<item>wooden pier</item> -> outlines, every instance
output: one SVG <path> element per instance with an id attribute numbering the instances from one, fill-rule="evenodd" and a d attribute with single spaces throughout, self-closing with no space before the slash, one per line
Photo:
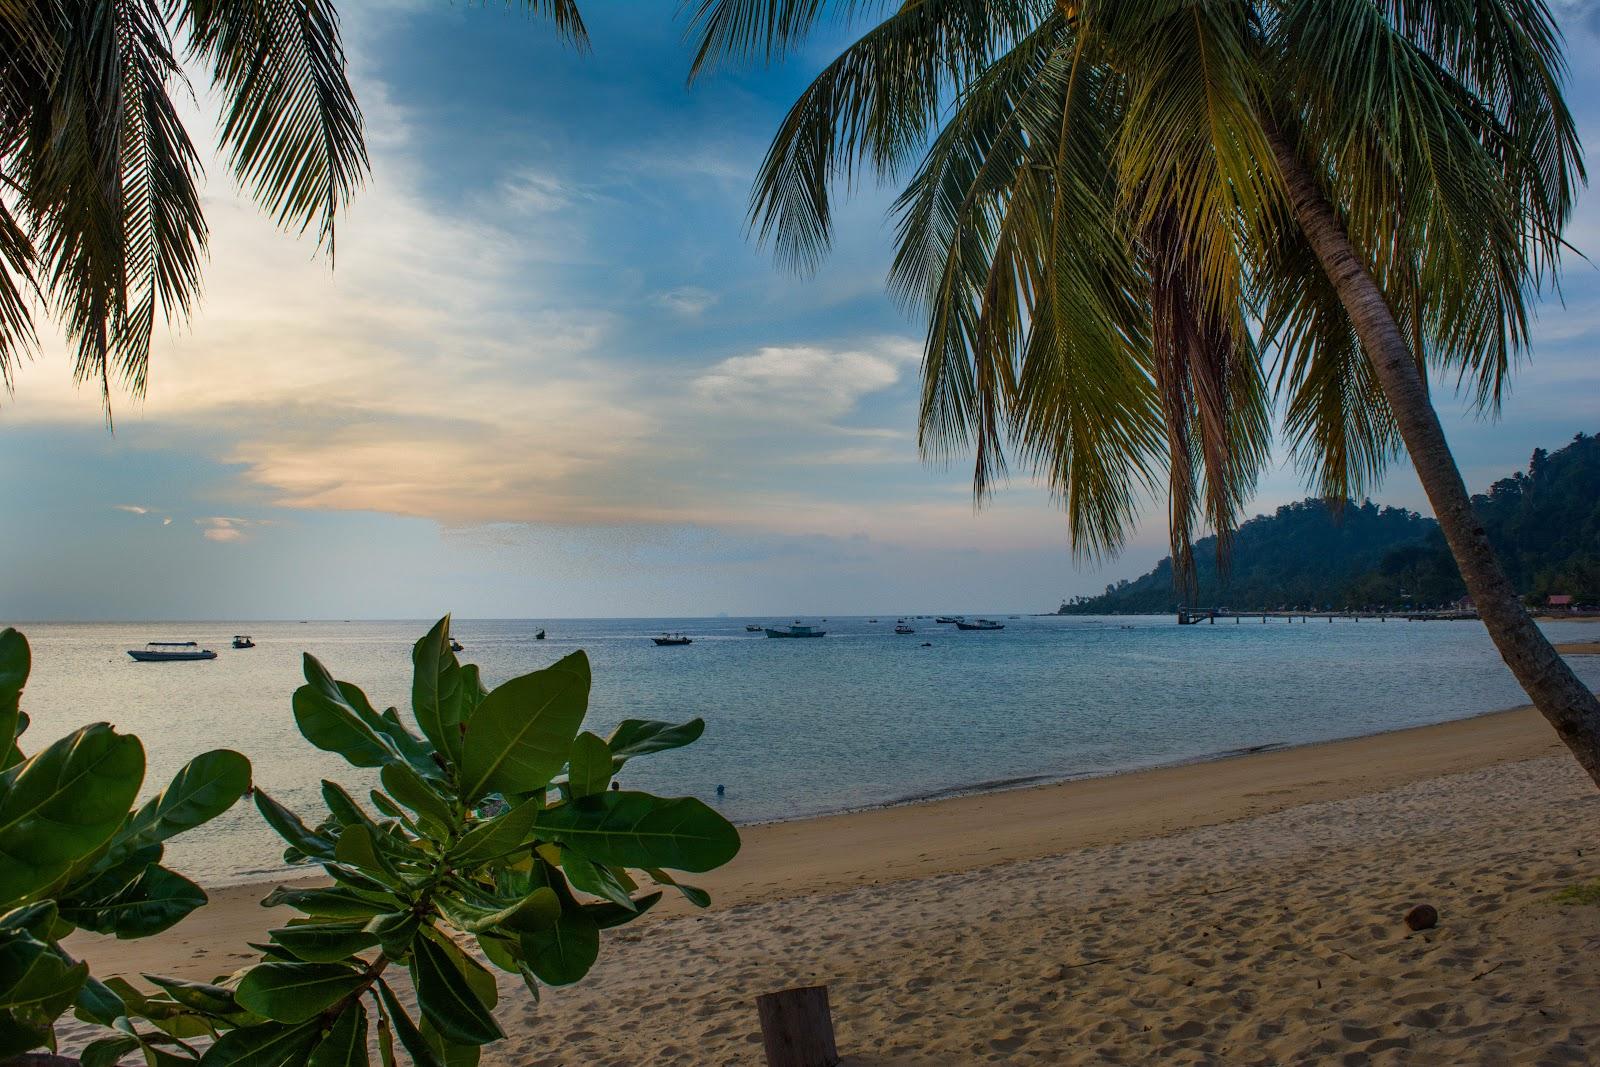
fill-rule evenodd
<path id="1" fill-rule="evenodd" d="M 1237 625 L 1246 619 L 1257 620 L 1264 624 L 1270 619 L 1280 619 L 1290 623 L 1296 622 L 1305 623 L 1312 619 L 1325 619 L 1330 623 L 1339 620 L 1357 621 L 1366 620 L 1387 621 L 1392 618 L 1410 621 L 1457 621 L 1478 619 L 1477 612 L 1456 610 L 1444 611 L 1411 611 L 1393 612 L 1371 611 L 1236 611 L 1221 609 L 1184 608 L 1178 608 L 1177 621 L 1179 625 L 1214 624 L 1220 619 L 1232 619 Z"/>

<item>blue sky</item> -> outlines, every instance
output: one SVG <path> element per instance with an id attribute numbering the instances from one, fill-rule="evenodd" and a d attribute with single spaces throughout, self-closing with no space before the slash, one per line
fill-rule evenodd
<path id="1" fill-rule="evenodd" d="M 862 188 L 841 214 L 837 249 L 815 279 L 783 273 L 743 232 L 748 183 L 778 119 L 835 42 L 823 39 L 781 69 L 723 74 L 686 87 L 686 53 L 671 5 L 590 1 L 591 55 L 563 48 L 545 26 L 497 7 L 415 1 L 343 4 L 346 38 L 373 148 L 374 175 L 341 227 L 335 267 L 258 216 L 213 160 L 205 203 L 213 231 L 206 299 L 191 322 L 158 336 L 148 400 L 116 399 L 117 432 L 106 433 L 94 390 L 73 390 L 61 345 L 51 341 L 1 406 L 0 616 L 13 619 L 351 617 L 662 615 L 1037 610 L 1145 569 L 1165 552 L 1161 501 L 1123 556 L 1099 567 L 1074 565 L 1060 517 L 1041 490 L 1017 480 L 975 516 L 964 471 L 920 464 L 913 435 L 920 328 L 886 298 L 888 189 Z M 1475 489 L 1525 463 L 1530 450 L 1600 429 L 1600 271 L 1574 258 L 1565 277 L 1565 302 L 1544 307 L 1534 350 L 1497 423 L 1479 420 L 1445 390 L 1440 401 L 1466 477 Z M 1560 4 L 1575 71 L 1570 93 L 1596 170 L 1600 107 L 1594 4 Z M 1305 495 L 1293 471 L 1279 466 L 1261 484 L 1257 510 Z M 1580 250 L 1600 254 L 1600 208 L 1589 194 L 1570 235 Z M 1416 481 L 1398 467 L 1377 498 L 1425 509 Z M 210 120 L 202 98 L 192 128 L 203 135 Z"/>

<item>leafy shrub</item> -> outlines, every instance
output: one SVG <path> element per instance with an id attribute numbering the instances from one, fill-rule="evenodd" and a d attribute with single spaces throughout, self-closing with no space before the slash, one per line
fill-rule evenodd
<path id="1" fill-rule="evenodd" d="M 145 755 L 138 737 L 118 733 L 106 722 L 88 725 L 25 758 L 19 740 L 29 724 L 19 702 L 30 671 L 30 651 L 24 636 L 10 628 L 0 631 L 0 858 L 0 1045 L 0 1058 L 54 1043 L 53 1023 L 60 1014 L 75 1006 L 80 1017 L 111 1026 L 131 1010 L 115 989 L 89 976 L 87 965 L 70 957 L 59 942 L 77 928 L 128 939 L 162 932 L 208 900 L 199 886 L 161 864 L 165 840 L 216 817 L 234 804 L 250 786 L 250 764 L 241 754 L 226 750 L 207 752 L 186 765 L 162 792 L 130 811 L 144 779 Z"/>
<path id="2" fill-rule="evenodd" d="M 627 719 L 604 739 L 582 729 L 590 685 L 589 663 L 582 651 L 486 692 L 475 666 L 460 664 L 451 651 L 448 615 L 413 647 L 412 730 L 392 707 L 379 714 L 357 686 L 336 680 L 313 656 L 304 656 L 305 684 L 293 694 L 293 712 L 304 737 L 358 767 L 377 769 L 382 788 L 368 793 L 372 811 L 334 782 L 322 783 L 327 815 L 312 827 L 258 788 L 254 798 L 262 815 L 287 843 L 286 861 L 323 867 L 333 884 L 319 888 L 278 888 L 263 901 L 301 912 L 259 946 L 261 961 L 209 984 L 150 977 L 160 990 L 149 997 L 116 980 L 102 988 L 128 1008 L 120 1019 L 79 1009 L 82 1016 L 117 1027 L 84 1051 L 85 1064 L 106 1064 L 138 1048 L 154 1066 L 198 1061 L 207 1065 L 365 1064 L 374 1042 L 385 1065 L 396 1063 L 396 1045 L 421 1066 L 476 1064 L 481 1047 L 504 1036 L 494 1016 L 498 987 L 487 964 L 520 977 L 532 992 L 581 980 L 598 957 L 601 931 L 634 920 L 662 899 L 660 888 L 644 892 L 635 871 L 705 907 L 710 897 L 668 872 L 706 872 L 731 860 L 740 847 L 736 829 L 702 802 L 609 788 L 618 770 L 630 759 L 692 743 L 705 729 L 700 719 L 678 724 Z M 407 1012 L 391 984 L 391 968 L 405 970 L 417 997 L 417 1018 Z M 215 1039 L 202 1053 L 190 1039 Z"/>

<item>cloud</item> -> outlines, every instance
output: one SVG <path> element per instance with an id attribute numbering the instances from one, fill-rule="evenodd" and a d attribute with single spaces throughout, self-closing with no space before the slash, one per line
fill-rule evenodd
<path id="1" fill-rule="evenodd" d="M 219 516 L 194 519 L 195 524 L 202 527 L 204 540 L 221 543 L 231 543 L 246 540 L 248 530 L 258 527 L 271 525 L 271 521 Z"/>
<path id="2" fill-rule="evenodd" d="M 127 504 L 112 505 L 114 509 L 132 514 L 141 516 L 149 513 L 150 509 L 144 506 Z"/>
<path id="3" fill-rule="evenodd" d="M 650 298 L 652 303 L 676 314 L 690 318 L 698 317 L 711 307 L 716 304 L 719 298 L 714 292 L 695 286 L 681 286 L 654 295 Z"/>
<path id="4" fill-rule="evenodd" d="M 165 517 L 162 521 L 162 526 L 170 526 L 173 521 L 170 517 Z"/>
<path id="5" fill-rule="evenodd" d="M 801 422 L 828 421 L 850 413 L 864 396 L 892 387 L 900 381 L 903 371 L 920 357 L 920 348 L 906 339 L 887 339 L 867 348 L 842 350 L 813 346 L 769 346 L 752 354 L 725 359 L 694 380 L 692 390 L 701 401 L 723 414 L 752 419 Z"/>

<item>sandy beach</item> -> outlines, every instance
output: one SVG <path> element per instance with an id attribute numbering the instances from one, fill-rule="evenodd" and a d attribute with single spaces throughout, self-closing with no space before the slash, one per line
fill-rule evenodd
<path id="1" fill-rule="evenodd" d="M 1555 644 L 1556 651 L 1564 655 L 1600 655 L 1600 641 L 1576 641 Z"/>
<path id="2" fill-rule="evenodd" d="M 1393 733 L 1088 780 L 751 828 L 739 859 L 703 882 L 717 897 L 710 912 L 676 910 L 615 933 L 586 983 L 532 1001 L 508 982 L 499 1015 L 512 1038 L 485 1055 L 486 1064 L 731 1064 L 760 1062 L 754 995 L 796 984 L 828 984 L 841 1048 L 855 1064 L 1236 1062 L 1269 1064 L 1312 1059 L 1351 1063 L 1583 1063 L 1600 1053 L 1600 908 L 1559 903 L 1561 888 L 1600 877 L 1600 796 L 1533 710 L 1521 709 Z M 126 943 L 80 937 L 73 944 L 101 974 L 149 971 L 209 978 L 245 960 L 228 952 L 284 918 L 257 906 L 261 885 L 217 890 L 211 905 L 162 938 Z M 1424 901 L 1439 909 L 1438 929 L 1412 934 L 1401 921 L 1408 907 Z"/>

